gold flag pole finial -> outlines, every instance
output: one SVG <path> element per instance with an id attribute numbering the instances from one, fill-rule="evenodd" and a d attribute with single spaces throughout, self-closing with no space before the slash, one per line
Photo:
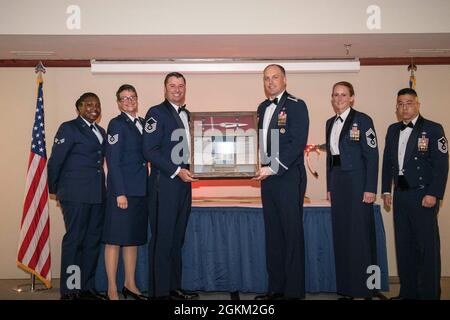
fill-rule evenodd
<path id="1" fill-rule="evenodd" d="M 39 74 L 38 75 L 38 79 L 41 80 L 42 80 L 42 73 L 46 73 L 46 69 L 43 64 L 42 61 L 39 61 L 35 68 L 35 73 Z"/>
<path id="2" fill-rule="evenodd" d="M 415 71 L 417 71 L 417 66 L 414 64 L 413 57 L 411 57 L 411 63 L 408 67 L 407 69 L 410 73 L 409 85 L 411 89 L 415 89 L 416 87 L 416 82 Z"/>

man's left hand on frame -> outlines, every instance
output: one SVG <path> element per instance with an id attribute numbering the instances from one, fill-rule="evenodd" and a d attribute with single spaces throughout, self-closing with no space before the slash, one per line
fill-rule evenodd
<path id="1" fill-rule="evenodd" d="M 261 181 L 264 180 L 271 175 L 273 175 L 274 174 L 272 170 L 268 167 L 262 167 L 256 172 L 256 176 L 252 179 L 255 180 Z"/>
<path id="2" fill-rule="evenodd" d="M 369 203 L 369 204 L 374 202 L 376 198 L 376 194 L 374 193 L 368 192 L 364 192 L 363 198 L 363 202 L 365 203 Z"/>

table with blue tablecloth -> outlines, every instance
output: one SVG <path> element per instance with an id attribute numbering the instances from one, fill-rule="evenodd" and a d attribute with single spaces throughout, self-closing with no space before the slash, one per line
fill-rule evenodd
<path id="1" fill-rule="evenodd" d="M 265 237 L 263 216 L 260 204 L 226 203 L 202 202 L 193 205 L 187 228 L 183 253 L 182 285 L 184 289 L 196 291 L 211 291 L 263 293 L 267 288 L 267 276 L 265 256 Z M 336 292 L 334 257 L 331 218 L 331 210 L 327 202 L 305 204 L 304 212 L 306 292 Z M 389 291 L 387 257 L 383 222 L 379 206 L 375 205 L 376 240 L 378 264 L 381 270 L 381 291 Z M 148 283 L 148 245 L 138 247 L 138 258 L 136 270 L 136 282 L 141 291 L 147 291 Z M 96 273 L 96 288 L 100 291 L 107 291 L 107 282 L 104 261 L 104 253 L 102 249 Z M 120 258 L 117 280 L 119 290 L 122 286 L 124 279 L 123 264 Z"/>

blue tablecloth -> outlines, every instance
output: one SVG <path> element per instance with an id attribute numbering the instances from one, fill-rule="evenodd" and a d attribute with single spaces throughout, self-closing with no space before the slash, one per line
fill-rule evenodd
<path id="1" fill-rule="evenodd" d="M 262 208 L 233 207 L 193 207 L 186 232 L 185 244 L 183 250 L 183 262 L 182 285 L 184 289 L 199 291 L 251 292 L 258 293 L 265 292 L 267 288 L 267 276 L 265 258 L 265 240 Z M 332 236 L 331 213 L 330 207 L 304 207 L 304 220 L 306 267 L 306 291 L 311 293 L 316 292 L 336 292 L 334 257 Z M 385 240 L 385 234 L 380 207 L 375 205 L 375 215 L 378 264 L 381 270 L 381 291 L 389 291 L 387 258 Z M 142 291 L 146 291 L 148 284 L 148 248 L 146 244 L 138 248 L 138 258 L 136 272 L 137 285 Z M 104 254 L 102 250 L 99 260 L 96 276 L 96 286 L 98 291 L 106 291 L 107 283 L 104 262 Z M 124 279 L 123 272 L 123 265 L 120 258 L 117 280 L 119 289 L 122 287 Z"/>

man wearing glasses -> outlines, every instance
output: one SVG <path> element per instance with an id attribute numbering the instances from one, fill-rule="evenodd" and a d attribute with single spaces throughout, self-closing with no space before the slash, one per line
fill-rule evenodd
<path id="1" fill-rule="evenodd" d="M 440 243 L 437 216 L 439 208 L 439 200 L 443 199 L 448 173 L 448 144 L 442 125 L 423 118 L 419 113 L 420 105 L 416 91 L 407 87 L 399 91 L 397 95 L 397 114 L 401 121 L 393 124 L 388 129 L 384 151 L 382 175 L 382 189 L 384 204 L 387 208 L 393 205 L 397 263 L 400 280 L 400 295 L 392 299 L 440 299 Z M 392 184 L 394 184 L 393 199 L 391 195 Z"/>

